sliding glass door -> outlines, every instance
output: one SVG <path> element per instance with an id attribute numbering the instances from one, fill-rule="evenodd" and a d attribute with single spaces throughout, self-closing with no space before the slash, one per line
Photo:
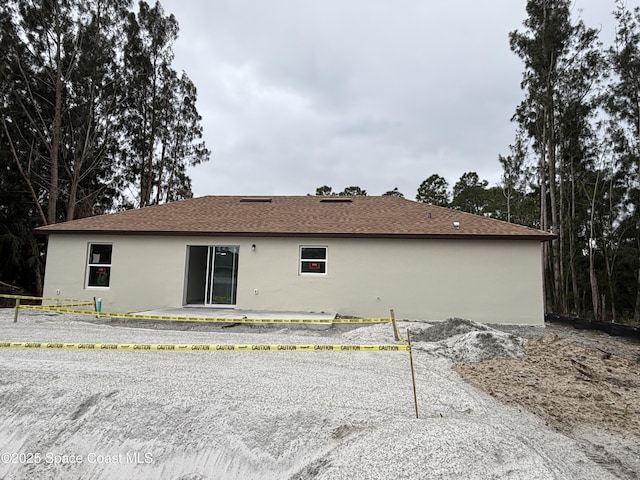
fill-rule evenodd
<path id="1" fill-rule="evenodd" d="M 186 303 L 213 306 L 234 306 L 236 302 L 239 246 L 188 246 L 188 253 L 187 282 L 186 289 Z"/>

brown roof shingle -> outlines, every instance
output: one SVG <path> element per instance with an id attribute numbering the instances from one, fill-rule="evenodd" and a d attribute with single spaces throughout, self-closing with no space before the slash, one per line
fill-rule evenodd
<path id="1" fill-rule="evenodd" d="M 38 232 L 46 234 L 73 233 L 211 236 L 229 235 L 252 236 L 304 236 L 398 238 L 495 238 L 549 240 L 556 237 L 543 231 L 450 209 L 389 196 L 375 197 L 366 196 L 346 197 L 292 196 L 257 197 L 221 196 L 206 196 L 186 200 L 94 217 L 85 218 L 38 228 Z M 459 228 L 454 227 L 454 222 L 458 222 Z"/>

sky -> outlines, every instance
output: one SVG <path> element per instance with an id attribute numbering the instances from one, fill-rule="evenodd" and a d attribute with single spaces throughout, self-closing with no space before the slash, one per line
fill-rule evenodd
<path id="1" fill-rule="evenodd" d="M 195 195 L 313 195 L 317 187 L 329 185 L 335 193 L 355 184 L 371 195 L 380 195 L 396 187 L 408 198 L 413 200 L 422 181 L 437 172 L 453 185 L 464 172 L 474 171 L 494 186 L 501 178 L 498 154 L 507 155 L 514 140 L 515 126 L 510 119 L 524 95 L 520 88 L 523 64 L 509 49 L 508 32 L 521 29 L 526 15 L 526 0 L 454 0 L 443 2 L 420 0 L 273 0 L 266 2 L 251 0 L 160 0 L 167 14 L 174 13 L 180 25 L 179 39 L 173 44 L 175 70 L 184 70 L 199 90 L 197 106 L 201 115 L 205 141 L 212 154 L 210 161 L 189 170 Z M 601 39 L 606 46 L 614 43 L 614 0 L 574 0 L 573 13 L 591 27 L 602 29 Z M 639 2 L 628 0 L 630 8 Z"/>

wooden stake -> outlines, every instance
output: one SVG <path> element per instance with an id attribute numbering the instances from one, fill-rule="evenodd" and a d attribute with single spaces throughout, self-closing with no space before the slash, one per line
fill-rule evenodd
<path id="1" fill-rule="evenodd" d="M 413 391 L 415 410 L 416 419 L 420 418 L 419 417 L 417 397 L 417 393 L 416 386 L 414 366 L 412 352 L 410 336 L 409 330 L 407 328 L 407 340 L 409 348 L 409 355 L 411 370 L 412 381 L 413 387 Z"/>
<path id="2" fill-rule="evenodd" d="M 394 309 L 390 309 L 390 312 L 391 318 L 394 334 L 394 338 L 396 341 L 400 340 L 399 333 L 398 335 L 398 330 L 396 322 Z"/>
<path id="3" fill-rule="evenodd" d="M 17 323 L 19 309 L 20 303 L 20 298 L 16 298 L 15 306 L 14 319 L 14 323 Z"/>

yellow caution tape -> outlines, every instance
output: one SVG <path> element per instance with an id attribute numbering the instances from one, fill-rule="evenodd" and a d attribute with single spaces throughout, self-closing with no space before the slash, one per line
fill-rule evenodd
<path id="1" fill-rule="evenodd" d="M 74 307 L 81 306 L 89 306 L 94 307 L 94 302 L 89 302 L 91 303 L 81 303 L 69 304 L 51 305 L 45 306 L 52 310 L 56 310 L 62 308 Z"/>
<path id="2" fill-rule="evenodd" d="M 202 351 L 213 352 L 261 352 L 265 351 L 276 352 L 381 352 L 410 351 L 410 345 L 396 345 L 383 344 L 377 345 L 330 345 L 320 344 L 298 345 L 276 344 L 176 344 L 126 344 L 104 343 L 71 343 L 49 342 L 0 342 L 0 349 L 34 349 L 57 350 L 96 350 L 143 351 L 159 351 L 198 352 Z"/>
<path id="3" fill-rule="evenodd" d="M 328 319 L 294 319 L 240 318 L 217 318 L 195 317 L 173 316 L 101 312 L 63 308 L 51 306 L 21 305 L 17 308 L 21 310 L 29 310 L 48 311 L 78 315 L 88 315 L 98 317 L 121 318 L 161 321 L 196 322 L 221 323 L 279 323 L 300 324 L 311 323 L 334 324 L 349 324 L 388 323 L 392 321 L 388 318 L 350 318 Z"/>
<path id="4" fill-rule="evenodd" d="M 81 305 L 93 305 L 92 301 L 81 299 L 74 299 L 54 297 L 42 297 L 32 296 L 18 295 L 4 294 L 0 294 L 0 298 L 25 299 L 32 300 L 45 301 L 68 302 L 82 302 Z"/>

